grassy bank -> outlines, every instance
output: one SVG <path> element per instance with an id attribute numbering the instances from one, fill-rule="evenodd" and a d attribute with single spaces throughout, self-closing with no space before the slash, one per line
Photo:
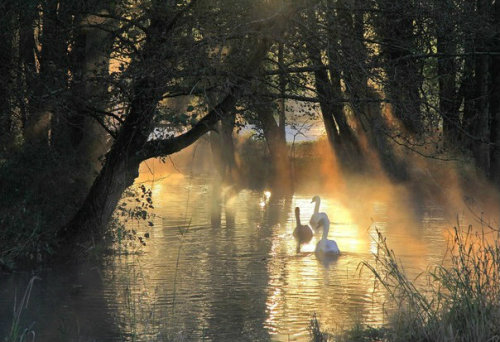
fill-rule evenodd
<path id="1" fill-rule="evenodd" d="M 458 341 L 469 342 L 500 341 L 500 255 L 499 232 L 490 230 L 477 232 L 470 227 L 464 231 L 459 228 L 454 228 L 445 264 L 433 268 L 424 273 L 428 285 L 423 289 L 407 278 L 393 251 L 389 247 L 385 238 L 379 234 L 378 249 L 374 264 L 365 263 L 361 266 L 374 273 L 377 282 L 389 293 L 388 307 L 395 308 L 388 313 L 389 321 L 385 326 L 375 328 L 359 324 L 346 331 L 336 334 L 323 331 L 315 317 L 311 323 L 312 341 L 337 341 L 341 342 L 356 341 Z"/>

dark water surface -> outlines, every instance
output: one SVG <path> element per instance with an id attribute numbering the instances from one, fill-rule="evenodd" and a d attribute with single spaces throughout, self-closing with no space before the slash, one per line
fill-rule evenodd
<path id="1" fill-rule="evenodd" d="M 210 218 L 210 186 L 202 179 L 187 180 L 167 178 L 152 185 L 156 209 L 153 227 L 136 223 L 129 223 L 140 235 L 149 232 L 148 244 L 135 254 L 123 253 L 106 258 L 102 266 L 46 270 L 38 275 L 41 279 L 35 281 L 28 306 L 23 312 L 21 324 L 34 332 L 36 341 L 160 341 L 164 340 L 247 341 L 303 341 L 309 338 L 308 325 L 315 312 L 323 328 L 335 330 L 359 321 L 375 325 L 383 323 L 386 319 L 383 308 L 387 298 L 383 290 L 374 288 L 374 277 L 368 270 L 360 271 L 358 267 L 361 261 L 374 261 L 376 228 L 382 232 L 403 262 L 410 278 L 441 260 L 446 246 L 445 232 L 452 224 L 444 220 L 442 211 L 437 207 L 421 207 L 418 225 L 392 219 L 390 214 L 394 203 L 363 203 L 363 215 L 367 224 L 360 224 L 352 212 L 334 198 L 322 197 L 321 210 L 327 212 L 332 222 L 328 238 L 336 240 L 343 253 L 338 259 L 323 263 L 313 254 L 318 235 L 297 254 L 292 232 L 295 226 L 294 207 L 301 206 L 303 223 L 308 222 L 313 209 L 310 200 L 313 194 L 298 194 L 286 200 L 268 201 L 263 193 L 242 190 L 234 200 L 234 224 L 226 224 L 223 214 L 221 227 L 213 227 Z M 15 297 L 19 302 L 32 274 L 0 275 L 0 337 L 5 336 L 10 328 Z"/>

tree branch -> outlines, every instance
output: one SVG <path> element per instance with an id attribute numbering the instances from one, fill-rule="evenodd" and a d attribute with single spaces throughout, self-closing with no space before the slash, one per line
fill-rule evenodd
<path id="1" fill-rule="evenodd" d="M 234 107 L 238 99 L 243 95 L 248 83 L 259 68 L 260 63 L 269 49 L 270 43 L 268 39 L 261 39 L 252 57 L 249 61 L 245 70 L 237 82 L 230 86 L 223 100 L 217 105 L 205 116 L 188 131 L 176 137 L 165 139 L 148 141 L 136 155 L 140 161 L 155 157 L 165 156 L 177 152 L 190 145 L 203 135 L 214 128 L 215 124 L 222 118 L 230 115 L 234 115 Z"/>
<path id="2" fill-rule="evenodd" d="M 301 96 L 299 95 L 286 94 L 282 95 L 283 94 L 267 93 L 258 93 L 257 96 L 266 97 L 275 99 L 280 98 L 290 99 L 305 102 L 319 103 L 320 99 L 316 97 Z M 361 98 L 356 100 L 356 102 L 373 103 L 390 103 L 390 100 L 386 99 L 374 98 Z M 331 98 L 329 99 L 325 99 L 325 103 L 350 103 L 354 101 L 352 99 L 336 98 Z"/>
<path id="3" fill-rule="evenodd" d="M 242 90 L 240 85 L 238 85 L 238 89 L 232 89 L 222 102 L 221 102 L 188 131 L 178 136 L 169 139 L 155 140 L 151 140 L 147 142 L 137 156 L 141 160 L 145 160 L 150 158 L 166 156 L 179 151 L 190 145 L 203 135 L 209 131 L 212 130 L 216 123 L 224 116 L 232 115 L 232 111 L 239 97 L 241 96 Z"/>

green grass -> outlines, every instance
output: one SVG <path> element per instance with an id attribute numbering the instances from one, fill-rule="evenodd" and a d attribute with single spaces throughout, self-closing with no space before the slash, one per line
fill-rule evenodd
<path id="1" fill-rule="evenodd" d="M 389 247 L 385 238 L 379 233 L 378 240 L 378 252 L 375 256 L 375 264 L 363 263 L 362 267 L 369 269 L 388 294 L 390 299 L 388 306 L 394 309 L 388 314 L 389 320 L 384 327 L 375 328 L 359 324 L 337 335 L 323 333 L 315 317 L 311 325 L 312 341 L 421 341 L 473 342 L 500 341 L 500 248 L 498 232 L 476 232 L 470 227 L 464 231 L 455 227 L 447 255 L 447 259 L 443 264 L 429 270 L 423 274 L 428 285 L 423 289 L 407 278 L 393 251 Z"/>

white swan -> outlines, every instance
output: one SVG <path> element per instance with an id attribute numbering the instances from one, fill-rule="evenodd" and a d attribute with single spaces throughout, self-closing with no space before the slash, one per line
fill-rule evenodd
<path id="1" fill-rule="evenodd" d="M 313 231 L 310 226 L 306 225 L 302 225 L 300 219 L 300 209 L 301 208 L 297 207 L 295 209 L 295 213 L 297 225 L 293 232 L 293 236 L 297 239 L 298 243 L 305 243 L 309 242 L 312 238 L 314 234 Z"/>
<path id="2" fill-rule="evenodd" d="M 316 247 L 315 252 L 321 256 L 326 255 L 332 256 L 341 254 L 337 244 L 334 240 L 328 240 L 328 234 L 329 230 L 330 222 L 327 215 L 323 213 L 320 213 L 319 218 L 319 225 L 323 225 L 323 234 L 321 239 L 318 243 Z"/>
<path id="3" fill-rule="evenodd" d="M 321 201 L 319 195 L 318 197 L 317 195 L 313 197 L 311 203 L 315 202 L 315 207 L 314 212 L 309 222 L 312 228 L 317 229 L 319 228 L 319 222 L 322 217 L 324 216 L 320 215 L 325 213 L 319 213 L 320 201 Z"/>

